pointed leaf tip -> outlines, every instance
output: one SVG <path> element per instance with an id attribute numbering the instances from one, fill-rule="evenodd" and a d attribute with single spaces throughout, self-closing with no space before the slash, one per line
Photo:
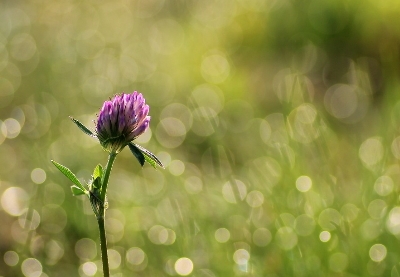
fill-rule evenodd
<path id="1" fill-rule="evenodd" d="M 84 125 L 79 121 L 71 116 L 68 117 L 78 126 L 79 130 L 80 129 L 86 134 L 92 137 L 96 138 L 96 135 Z"/>

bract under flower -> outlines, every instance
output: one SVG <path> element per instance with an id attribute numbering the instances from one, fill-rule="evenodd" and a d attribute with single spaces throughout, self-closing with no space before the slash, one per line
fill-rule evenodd
<path id="1" fill-rule="evenodd" d="M 145 104 L 145 100 L 141 93 L 135 92 L 128 94 L 123 93 L 119 95 L 114 96 L 111 100 L 105 101 L 100 111 L 96 124 L 96 135 L 104 149 L 109 152 L 118 153 L 128 144 L 133 140 L 145 132 L 149 126 L 150 116 L 148 116 L 149 110 L 149 106 Z"/>

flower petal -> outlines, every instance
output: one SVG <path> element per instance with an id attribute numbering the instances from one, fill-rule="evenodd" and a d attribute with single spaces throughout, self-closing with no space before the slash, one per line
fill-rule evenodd
<path id="1" fill-rule="evenodd" d="M 150 120 L 150 116 L 147 116 L 140 126 L 139 126 L 135 129 L 128 135 L 127 139 L 129 142 L 133 140 L 137 137 L 142 134 L 148 129 Z"/>
<path id="2" fill-rule="evenodd" d="M 96 125 L 96 134 L 100 142 L 105 149 L 110 152 L 119 152 L 129 143 L 134 139 L 146 131 L 149 126 L 150 119 L 149 112 L 149 106 L 145 104 L 145 100 L 142 94 L 135 91 L 129 94 L 123 93 L 114 96 L 111 100 L 105 101 L 100 111 Z"/>

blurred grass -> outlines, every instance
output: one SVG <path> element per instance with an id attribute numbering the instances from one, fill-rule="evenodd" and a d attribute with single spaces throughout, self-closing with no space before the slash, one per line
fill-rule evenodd
<path id="1" fill-rule="evenodd" d="M 166 1 L 162 0 L 55 2 L 34 1 L 2 1 L 0 5 L 0 276 L 102 276 L 96 222 L 87 200 L 71 195 L 68 182 L 49 162 L 53 159 L 71 168 L 81 180 L 89 180 L 92 169 L 99 163 L 105 165 L 107 157 L 97 142 L 86 136 L 67 118 L 71 115 L 91 127 L 104 100 L 119 92 L 141 91 L 151 108 L 151 129 L 138 142 L 159 156 L 167 168 L 157 171 L 147 165 L 142 169 L 127 149 L 119 155 L 110 179 L 107 226 L 112 276 L 400 276 L 398 247 L 400 210 L 398 200 L 400 174 L 399 29 L 399 1 L 286 1 L 242 0 Z"/>

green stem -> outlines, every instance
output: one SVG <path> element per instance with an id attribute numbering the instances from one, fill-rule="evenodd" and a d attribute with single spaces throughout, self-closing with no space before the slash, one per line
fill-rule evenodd
<path id="1" fill-rule="evenodd" d="M 103 208 L 103 215 L 98 217 L 97 219 L 100 233 L 100 238 L 101 254 L 103 267 L 103 271 L 104 277 L 108 277 L 110 276 L 109 269 L 108 261 L 107 244 L 105 227 L 104 212 L 105 212 Z"/>
<path id="2" fill-rule="evenodd" d="M 117 154 L 118 153 L 110 153 L 108 159 L 104 175 L 102 182 L 101 193 L 101 199 L 103 202 L 104 203 L 107 190 L 108 182 L 112 167 Z"/>
<path id="3" fill-rule="evenodd" d="M 115 153 L 110 153 L 108 159 L 103 179 L 102 180 L 101 190 L 100 197 L 102 202 L 100 210 L 97 219 L 99 228 L 100 236 L 101 255 L 102 257 L 103 271 L 104 277 L 110 277 L 108 261 L 107 244 L 105 226 L 105 209 L 104 205 L 106 201 L 106 195 L 108 183 L 109 178 L 113 164 L 117 154 Z"/>

